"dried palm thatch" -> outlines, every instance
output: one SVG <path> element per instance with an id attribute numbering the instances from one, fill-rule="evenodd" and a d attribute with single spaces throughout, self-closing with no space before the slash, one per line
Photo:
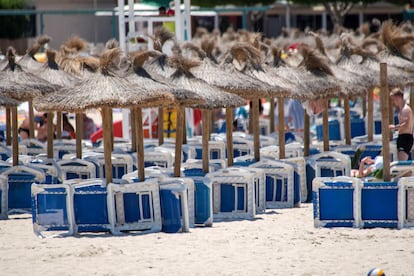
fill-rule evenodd
<path id="1" fill-rule="evenodd" d="M 307 88 L 311 91 L 317 91 L 316 97 L 332 96 L 336 96 L 340 94 L 341 88 L 337 83 L 332 70 L 329 66 L 327 60 L 317 54 L 315 50 L 311 49 L 308 45 L 302 44 L 300 49 L 303 59 L 299 66 L 305 69 L 310 72 L 314 76 L 310 79 L 318 81 L 309 82 L 309 78 L 307 81 L 310 86 Z"/>
<path id="2" fill-rule="evenodd" d="M 341 90 L 343 95 L 352 96 L 362 95 L 366 93 L 368 89 L 372 88 L 372 86 L 367 84 L 364 77 L 361 73 L 357 74 L 353 72 L 345 70 L 344 68 L 338 66 L 333 62 L 329 58 L 323 42 L 319 35 L 311 32 L 312 36 L 314 36 L 318 51 L 324 56 L 325 56 L 329 66 L 335 76 L 341 83 Z"/>
<path id="3" fill-rule="evenodd" d="M 41 68 L 33 73 L 37 76 L 53 84 L 57 85 L 61 88 L 62 87 L 70 87 L 75 85 L 80 79 L 71 74 L 68 73 L 60 69 L 59 65 L 57 64 L 55 60 L 57 52 L 53 50 L 48 49 L 46 52 L 47 59 L 47 63 L 43 64 Z"/>
<path id="4" fill-rule="evenodd" d="M 5 107 L 17 106 L 21 103 L 20 102 L 14 99 L 7 96 L 8 95 L 21 93 L 21 91 L 26 91 L 32 88 L 28 87 L 30 88 L 24 86 L 24 85 L 14 82 L 8 79 L 2 79 L 0 78 L 1 79 L 0 84 L 0 106 L 7 106 Z M 31 90 L 35 93 L 39 92 L 35 89 Z"/>
<path id="5" fill-rule="evenodd" d="M 206 55 L 204 51 L 191 43 L 185 43 L 182 48 L 191 49 L 197 53 L 201 63 L 197 66 L 190 68 L 191 74 L 213 86 L 218 87 L 224 90 L 241 96 L 247 98 L 260 97 L 269 93 L 263 92 L 270 88 L 268 85 L 254 78 L 235 70 L 232 72 L 228 72 L 220 67 Z"/>
<path id="6" fill-rule="evenodd" d="M 169 57 L 161 55 L 155 58 L 151 62 L 150 73 L 152 77 L 160 76 L 169 83 L 171 83 L 178 88 L 191 91 L 203 98 L 204 102 L 192 107 L 207 108 L 232 107 L 244 104 L 244 99 L 240 103 L 241 98 L 225 92 L 220 89 L 211 86 L 207 83 L 195 77 L 192 73 L 192 68 L 199 66 L 200 61 L 192 59 L 185 58 L 181 56 Z"/>
<path id="7" fill-rule="evenodd" d="M 245 104 L 245 100 L 236 95 L 225 92 L 218 88 L 211 86 L 206 82 L 197 78 L 190 72 L 191 68 L 198 66 L 200 63 L 197 61 L 185 58 L 181 56 L 170 57 L 168 63 L 169 65 L 177 70 L 170 78 L 171 82 L 177 86 L 183 89 L 189 90 L 201 96 L 205 102 L 204 104 L 198 104 L 197 107 L 209 109 L 218 108 L 235 107 L 240 106 Z"/>
<path id="8" fill-rule="evenodd" d="M 405 71 L 400 69 L 393 66 L 389 66 L 387 71 L 388 75 L 388 82 L 389 86 L 393 87 L 397 87 L 407 85 L 413 83 L 413 79 L 411 74 Z M 379 76 L 380 72 L 380 61 L 378 57 L 373 53 L 363 49 L 359 47 L 352 48 L 352 54 L 360 56 L 362 59 L 361 64 L 367 67 Z"/>
<path id="9" fill-rule="evenodd" d="M 119 55 L 121 51 L 117 48 L 105 51 L 99 59 L 100 63 L 98 73 L 92 75 L 70 88 L 65 87 L 54 93 L 40 99 L 38 98 L 34 103 L 37 109 L 42 111 L 63 110 L 71 112 L 77 112 L 89 109 L 98 108 L 103 106 L 108 107 L 117 107 L 121 108 L 134 106 L 141 107 L 151 107 L 171 104 L 174 100 L 170 94 L 159 91 L 154 91 L 148 92 L 145 88 L 135 85 L 111 71 L 111 61 Z"/>
<path id="10" fill-rule="evenodd" d="M 337 66 L 346 70 L 356 75 L 362 76 L 364 78 L 362 79 L 363 83 L 361 85 L 369 90 L 371 90 L 375 87 L 379 85 L 379 74 L 375 71 L 374 71 L 362 64 L 358 64 L 357 62 L 352 59 L 352 50 L 347 35 L 342 35 L 341 39 L 341 43 L 340 52 L 335 62 Z"/>
<path id="11" fill-rule="evenodd" d="M 271 74 L 269 71 L 264 68 L 261 56 L 260 51 L 248 44 L 235 44 L 230 50 L 230 54 L 234 57 L 233 64 L 236 66 L 234 67 L 247 75 L 271 86 L 267 90 L 268 94 L 272 97 L 292 97 L 294 93 L 295 89 L 293 84 L 283 78 L 279 77 L 275 74 Z"/>
<path id="12" fill-rule="evenodd" d="M 174 33 L 173 33 L 169 31 L 165 28 L 164 27 L 160 27 L 155 29 L 154 34 L 153 41 L 154 39 L 154 49 L 159 51 L 162 52 L 162 48 L 165 42 L 169 40 L 174 40 L 175 36 Z"/>
<path id="13" fill-rule="evenodd" d="M 161 91 L 165 93 L 170 93 L 174 99 L 174 105 L 191 106 L 196 106 L 197 104 L 204 103 L 204 100 L 200 96 L 193 92 L 184 89 L 180 89 L 169 83 L 155 80 L 143 67 L 144 62 L 151 57 L 156 57 L 162 54 L 156 51 L 144 51 L 136 54 L 132 57 L 132 65 L 133 65 L 127 73 L 127 79 L 132 83 L 144 88 L 150 92 L 154 91 L 157 92 Z"/>
<path id="14" fill-rule="evenodd" d="M 414 63 L 406 57 L 410 54 L 408 50 L 413 46 L 411 44 L 414 40 L 414 35 L 410 34 L 403 34 L 401 28 L 393 24 L 392 20 L 388 20 L 383 23 L 381 30 L 381 39 L 383 43 L 386 47 L 386 49 L 381 51 L 378 56 L 382 62 L 386 62 L 388 65 L 396 67 L 409 72 L 414 72 Z"/>
<path id="15" fill-rule="evenodd" d="M 39 52 L 44 45 L 48 43 L 51 39 L 50 37 L 46 35 L 42 35 L 42 36 L 37 37 L 33 45 L 28 48 L 25 55 L 20 58 L 16 57 L 17 63 L 25 69 L 30 70 L 28 71 L 32 72 L 37 70 L 43 65 L 37 61 L 35 57 L 35 54 Z"/>
<path id="16" fill-rule="evenodd" d="M 23 70 L 21 66 L 15 62 L 15 51 L 13 47 L 9 47 L 6 54 L 6 57 L 8 61 L 7 67 L 3 69 L 2 73 L 0 75 L 0 80 L 8 79 L 9 80 L 19 84 L 28 89 L 20 90 L 14 93 L 10 93 L 6 91 L 7 95 L 12 98 L 21 101 L 26 101 L 31 99 L 37 96 L 55 91 L 58 87 L 34 75 Z"/>

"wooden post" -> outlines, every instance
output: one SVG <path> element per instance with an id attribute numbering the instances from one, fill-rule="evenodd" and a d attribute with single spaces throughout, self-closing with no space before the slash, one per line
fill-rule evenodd
<path id="1" fill-rule="evenodd" d="M 136 152 L 137 150 L 137 138 L 138 140 L 137 133 L 137 123 L 138 125 L 137 118 L 137 109 L 133 108 L 131 108 L 130 113 L 131 131 L 131 150 L 132 152 Z M 141 124 L 142 126 L 142 121 Z M 142 113 L 142 109 L 141 112 Z M 142 114 L 140 115 L 142 116 Z"/>
<path id="2" fill-rule="evenodd" d="M 209 128 L 210 124 L 208 120 L 209 116 L 211 119 L 211 112 L 210 110 L 202 109 L 202 166 L 203 172 L 207 174 L 209 171 L 209 148 L 210 132 Z"/>
<path id="3" fill-rule="evenodd" d="M 345 141 L 346 145 L 351 145 L 351 126 L 350 113 L 350 109 L 349 98 L 347 95 L 344 100 L 344 123 L 345 137 Z"/>
<path id="4" fill-rule="evenodd" d="M 391 177 L 390 176 L 390 148 L 389 135 L 390 133 L 388 123 L 390 121 L 389 114 L 390 116 L 389 109 L 389 95 L 387 79 L 387 63 L 380 63 L 380 89 L 381 99 L 382 129 L 382 144 L 383 166 L 383 177 L 384 181 L 390 181 Z"/>
<path id="5" fill-rule="evenodd" d="M 32 100 L 29 100 L 28 102 L 29 120 L 29 138 L 34 138 L 35 136 L 35 127 L 34 116 L 34 112 Z"/>
<path id="6" fill-rule="evenodd" d="M 305 109 L 304 116 L 304 156 L 306 157 L 310 155 L 310 117 L 306 111 Z"/>
<path id="7" fill-rule="evenodd" d="M 113 115 L 112 108 L 110 108 L 110 112 L 108 114 L 109 120 L 111 124 L 111 127 L 109 128 L 111 141 L 111 154 L 114 148 L 114 140 L 113 123 Z"/>
<path id="8" fill-rule="evenodd" d="M 57 113 L 56 111 L 56 118 L 57 122 L 56 127 L 56 139 L 58 140 L 62 139 L 62 127 L 63 129 L 62 120 L 62 112 L 58 111 Z"/>
<path id="9" fill-rule="evenodd" d="M 183 144 L 187 144 L 187 131 L 186 122 L 187 124 L 186 119 L 185 108 L 182 110 L 184 111 L 183 118 L 183 135 L 182 139 L 183 138 L 182 142 Z"/>
<path id="10" fill-rule="evenodd" d="M 51 159 L 53 159 L 54 155 L 53 149 L 54 135 L 53 117 L 53 113 L 52 112 L 48 112 L 47 115 L 47 157 Z"/>
<path id="11" fill-rule="evenodd" d="M 260 161 L 260 137 L 259 118 L 259 104 L 258 99 L 254 99 L 253 101 L 252 108 L 252 116 L 253 114 L 252 122 L 252 126 L 254 141 L 254 158 L 256 162 Z"/>
<path id="12" fill-rule="evenodd" d="M 253 120 L 254 120 L 253 107 L 253 102 L 257 101 L 257 99 L 253 99 L 255 100 L 251 100 L 252 104 L 251 106 L 250 104 L 249 115 L 249 119 L 248 130 L 249 134 L 252 134 L 254 132 L 253 129 L 253 123 L 254 125 Z"/>
<path id="13" fill-rule="evenodd" d="M 362 114 L 363 118 L 366 118 L 367 114 L 367 98 L 365 94 L 362 98 Z M 369 93 L 373 93 L 373 89 L 372 88 L 367 91 L 368 95 Z M 369 104 L 369 100 L 368 98 L 368 102 Z"/>
<path id="14" fill-rule="evenodd" d="M 157 128 L 158 132 L 158 139 L 159 145 L 160 147 L 163 143 L 164 145 L 164 110 L 161 106 L 158 110 L 158 124 Z"/>
<path id="15" fill-rule="evenodd" d="M 284 98 L 282 97 L 278 97 L 278 128 L 279 148 L 279 159 L 285 159 L 285 130 L 284 111 Z"/>
<path id="16" fill-rule="evenodd" d="M 10 107 L 6 107 L 6 144 L 7 146 L 11 145 L 12 140 L 11 139 L 11 109 Z"/>
<path id="17" fill-rule="evenodd" d="M 78 159 L 82 159 L 82 147 L 83 129 L 83 116 L 82 112 L 76 112 L 75 116 L 76 134 L 76 156 Z"/>
<path id="18" fill-rule="evenodd" d="M 103 128 L 104 150 L 105 168 L 105 172 L 106 182 L 107 184 L 112 182 L 112 162 L 111 158 L 112 152 L 112 143 L 111 132 L 110 130 L 112 127 L 111 117 L 110 114 L 113 111 L 108 107 L 103 107 L 102 110 Z"/>
<path id="19" fill-rule="evenodd" d="M 275 122 L 274 118 L 275 110 L 275 100 L 272 96 L 272 98 L 270 98 L 270 102 L 269 119 L 269 129 L 270 133 L 273 133 L 275 130 Z"/>
<path id="20" fill-rule="evenodd" d="M 233 131 L 233 127 L 234 109 L 230 107 L 226 109 L 226 133 L 227 153 L 227 163 L 228 167 L 233 166 L 234 162 L 233 141 L 233 135 L 232 137 Z"/>
<path id="21" fill-rule="evenodd" d="M 369 89 L 368 91 L 367 112 L 367 126 L 368 142 L 372 142 L 373 141 L 374 129 L 374 120 L 373 116 L 374 106 L 373 93 L 373 89 Z"/>
<path id="22" fill-rule="evenodd" d="M 131 143 L 137 143 L 137 157 L 138 177 L 139 181 L 141 182 L 145 180 L 145 176 L 144 155 L 144 137 L 143 126 L 142 109 L 140 108 L 133 108 L 136 116 L 136 125 L 135 130 L 136 132 L 135 137 L 136 135 L 136 140 Z"/>
<path id="23" fill-rule="evenodd" d="M 324 99 L 323 121 L 323 145 L 324 151 L 328 151 L 330 150 L 329 145 L 329 117 L 328 113 L 329 109 L 329 101 L 328 99 Z"/>
<path id="24" fill-rule="evenodd" d="M 178 107 L 177 110 L 177 115 L 176 142 L 175 154 L 174 171 L 174 176 L 176 177 L 180 177 L 181 173 L 181 162 L 182 148 L 183 134 L 183 130 L 184 114 L 183 116 L 184 111 L 184 107 Z"/>
<path id="25" fill-rule="evenodd" d="M 19 162 L 19 158 L 18 139 L 18 124 L 17 105 L 16 107 L 12 107 L 12 157 L 13 155 L 12 161 L 13 166 L 17 166 Z"/>

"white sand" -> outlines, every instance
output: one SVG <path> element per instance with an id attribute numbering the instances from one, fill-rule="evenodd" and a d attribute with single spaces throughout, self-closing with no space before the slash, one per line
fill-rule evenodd
<path id="1" fill-rule="evenodd" d="M 313 228 L 312 205 L 304 204 L 302 208 L 275 210 L 269 210 L 254 221 L 237 221 L 214 223 L 213 228 L 194 228 L 190 233 L 178 234 L 169 234 L 161 233 L 142 235 L 128 235 L 117 237 L 106 234 L 82 234 L 76 237 L 39 239 L 32 233 L 31 215 L 16 215 L 5 221 L 0 221 L 0 275 L 365 275 L 372 267 L 382 267 L 388 275 L 414 275 L 414 230 L 366 229 L 339 228 L 331 229 L 317 229 Z"/>

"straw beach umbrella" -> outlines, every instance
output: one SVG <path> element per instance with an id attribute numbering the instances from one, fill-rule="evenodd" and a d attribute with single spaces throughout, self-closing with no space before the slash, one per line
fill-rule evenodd
<path id="1" fill-rule="evenodd" d="M 245 103 L 243 99 L 235 95 L 226 92 L 218 88 L 211 86 L 206 82 L 195 77 L 191 72 L 191 68 L 199 66 L 200 62 L 196 60 L 186 58 L 179 54 L 172 57 L 160 56 L 151 61 L 152 65 L 148 67 L 153 70 L 153 73 L 163 76 L 177 87 L 191 91 L 201 96 L 205 102 L 191 107 L 197 107 L 203 109 L 205 113 L 209 110 L 216 108 L 222 108 L 239 106 Z M 180 176 L 181 151 L 181 147 L 184 123 L 183 118 L 183 110 L 179 108 L 177 116 L 177 129 L 176 144 L 175 165 L 174 176 Z M 203 124 L 203 168 L 206 173 L 208 170 L 208 144 L 209 136 L 208 123 L 204 119 Z M 202 117 L 205 119 L 210 116 L 205 116 Z M 169 72 L 174 71 L 172 74 Z"/>
<path id="2" fill-rule="evenodd" d="M 92 75 L 88 78 L 83 80 L 73 87 L 69 88 L 66 87 L 41 99 L 36 99 L 36 107 L 41 110 L 49 111 L 58 110 L 63 110 L 73 112 L 80 112 L 89 109 L 101 108 L 103 120 L 104 142 L 105 171 L 107 183 L 112 182 L 112 163 L 111 159 L 112 143 L 111 133 L 112 129 L 111 114 L 111 108 L 115 107 L 119 108 L 136 107 L 140 109 L 142 107 L 151 107 L 173 103 L 173 99 L 170 94 L 159 91 L 153 91 L 149 92 L 142 87 L 133 84 L 124 78 L 120 77 L 111 70 L 114 58 L 118 58 L 120 54 L 119 48 L 115 48 L 104 52 L 100 58 L 100 65 L 98 69 L 98 73 Z M 143 158 L 143 151 L 138 152 L 138 167 L 142 172 L 139 176 L 142 181 L 143 176 Z"/>
<path id="3" fill-rule="evenodd" d="M 53 50 L 48 49 L 46 52 L 47 61 L 37 70 L 32 73 L 37 76 L 53 84 L 58 86 L 59 88 L 66 87 L 73 87 L 81 79 L 60 69 L 59 65 L 55 62 L 57 52 Z M 53 158 L 53 114 L 49 113 L 47 117 L 48 135 L 48 151 L 48 158 Z M 61 112 L 57 112 L 57 139 L 61 139 L 62 125 Z M 79 149 L 80 147 L 82 134 L 78 133 L 77 142 Z"/>
<path id="4" fill-rule="evenodd" d="M 190 106 L 204 101 L 201 96 L 193 92 L 187 90 L 181 89 L 170 83 L 165 82 L 154 79 L 146 70 L 143 66 L 144 62 L 151 57 L 155 57 L 160 56 L 160 53 L 156 51 L 142 51 L 132 56 L 132 61 L 131 66 L 126 72 L 127 79 L 133 83 L 139 85 L 143 87 L 150 92 L 153 91 L 164 91 L 171 94 L 174 99 L 174 103 L 178 105 L 185 106 Z M 133 118 L 134 112 L 130 114 L 132 118 L 131 123 L 131 129 L 135 128 L 136 119 Z M 163 116 L 159 113 L 158 124 L 163 124 L 159 118 Z M 134 141 L 134 131 L 132 131 L 132 136 Z M 164 137 L 162 132 L 158 135 Z M 158 137 L 161 145 L 162 140 Z"/>
<path id="5" fill-rule="evenodd" d="M 268 96 L 268 92 L 262 93 L 270 88 L 271 86 L 255 78 L 236 70 L 229 65 L 228 71 L 217 64 L 212 52 L 215 48 L 214 41 L 210 40 L 203 40 L 202 45 L 203 49 L 201 49 L 193 43 L 184 43 L 183 48 L 196 53 L 198 57 L 201 61 L 199 65 L 191 68 L 190 71 L 194 76 L 204 81 L 213 86 L 218 87 L 226 91 L 240 96 L 246 99 L 253 98 L 258 98 Z M 233 108 L 226 108 L 226 131 L 227 153 L 228 165 L 232 167 L 233 161 L 233 136 L 232 138 L 234 113 Z"/>
<path id="6" fill-rule="evenodd" d="M 314 89 L 321 92 L 314 97 L 317 99 L 324 99 L 323 121 L 324 139 L 324 151 L 329 151 L 329 140 L 328 117 L 328 101 L 329 97 L 338 96 L 341 90 L 341 88 L 337 83 L 332 70 L 329 65 L 326 59 L 321 58 L 321 56 L 315 51 L 317 50 L 311 49 L 307 44 L 302 44 L 300 49 L 303 59 L 299 66 L 304 68 L 308 71 L 315 77 L 317 81 L 313 83 Z M 323 89 L 323 85 L 331 88 L 329 89 Z"/>
<path id="7" fill-rule="evenodd" d="M 6 67 L 2 70 L 2 74 L 0 74 L 0 80 L 7 79 L 14 81 L 14 82 L 22 84 L 32 89 L 22 90 L 17 93 L 10 93 L 9 96 L 16 100 L 23 101 L 28 101 L 29 103 L 30 137 L 33 138 L 34 136 L 34 118 L 32 106 L 32 99 L 36 96 L 55 91 L 58 87 L 32 74 L 25 71 L 20 65 L 15 62 L 16 54 L 14 48 L 9 47 L 6 54 L 6 58 L 8 59 L 8 63 Z"/>

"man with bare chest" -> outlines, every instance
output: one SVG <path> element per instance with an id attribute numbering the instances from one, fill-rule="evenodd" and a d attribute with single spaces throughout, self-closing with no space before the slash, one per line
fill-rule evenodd
<path id="1" fill-rule="evenodd" d="M 411 151 L 413 144 L 413 138 L 414 116 L 412 110 L 405 102 L 404 97 L 403 91 L 399 88 L 394 88 L 390 94 L 392 102 L 399 112 L 398 115 L 398 125 L 391 125 L 388 127 L 392 130 L 398 130 L 397 146 L 398 152 L 398 160 L 403 161 L 408 160 L 409 155 Z"/>

